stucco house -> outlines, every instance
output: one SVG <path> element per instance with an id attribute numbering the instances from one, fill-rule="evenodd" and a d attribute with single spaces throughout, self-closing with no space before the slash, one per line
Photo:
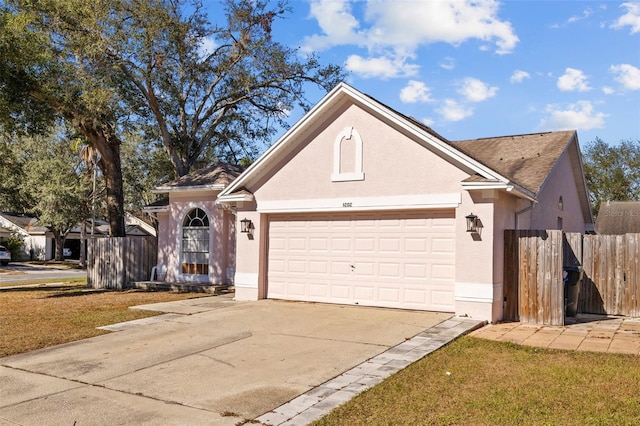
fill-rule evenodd
<path id="1" fill-rule="evenodd" d="M 157 189 L 169 195 L 168 207 L 158 208 L 160 257 L 170 277 L 213 282 L 233 276 L 237 301 L 267 298 L 451 312 L 496 322 L 503 317 L 503 231 L 507 229 L 563 229 L 572 233 L 594 230 L 576 131 L 564 131 L 451 142 L 428 127 L 345 84 L 339 84 L 255 162 L 234 180 L 228 170 L 224 180 L 198 186 L 197 182 L 179 182 Z M 213 235 L 203 232 L 194 241 L 209 241 L 209 253 L 218 260 L 190 263 L 191 247 L 205 247 L 190 242 L 195 219 Z M 210 226 L 204 226 L 204 218 L 190 213 L 199 210 L 205 213 Z"/>
<path id="2" fill-rule="evenodd" d="M 232 284 L 235 266 L 235 220 L 233 212 L 218 205 L 216 201 L 220 192 L 243 171 L 241 167 L 223 163 L 217 163 L 155 188 L 154 192 L 161 197 L 158 201 L 145 207 L 145 211 L 155 216 L 158 223 L 158 257 L 157 276 L 152 277 L 161 281 L 212 284 Z"/>
<path id="3" fill-rule="evenodd" d="M 49 260 L 55 258 L 55 238 L 48 228 L 38 223 L 38 218 L 30 214 L 21 214 L 0 212 L 0 244 L 6 242 L 12 235 L 16 235 L 23 240 L 23 245 L 20 253 L 15 254 L 17 259 L 26 260 Z M 155 236 L 156 232 L 153 226 L 126 212 L 125 216 L 126 236 Z M 71 259 L 78 259 L 80 255 L 81 225 L 77 224 L 66 236 L 65 247 L 71 249 Z M 109 223 L 103 220 L 95 219 L 94 237 L 109 237 Z M 87 228 L 87 238 L 91 233 L 91 221 L 89 218 Z"/>

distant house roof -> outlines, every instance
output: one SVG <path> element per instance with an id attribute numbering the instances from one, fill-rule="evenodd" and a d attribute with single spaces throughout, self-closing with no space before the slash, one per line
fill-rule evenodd
<path id="1" fill-rule="evenodd" d="M 454 146 L 473 158 L 503 175 L 508 177 L 514 182 L 534 193 L 538 193 L 552 169 L 574 136 L 576 131 L 559 131 L 553 132 L 486 138 L 453 142 Z"/>
<path id="2" fill-rule="evenodd" d="M 22 232 L 30 234 L 43 234 L 47 232 L 48 228 L 44 226 L 38 225 L 38 220 L 35 216 L 28 214 L 12 213 L 8 213 L 2 212 L 0 216 L 10 223 L 5 222 L 4 227 L 11 229 L 13 224 L 14 228 L 15 227 L 19 228 Z"/>
<path id="3" fill-rule="evenodd" d="M 640 233 L 640 201 L 610 201 L 601 204 L 595 226 L 597 234 L 612 235 L 620 235 L 628 233 Z"/>
<path id="4" fill-rule="evenodd" d="M 243 172 L 243 167 L 222 162 L 218 162 L 210 165 L 202 169 L 192 172 L 173 181 L 164 184 L 155 188 L 153 192 L 158 193 L 164 193 L 176 191 L 193 190 L 201 189 L 220 190 L 225 188 L 238 176 Z"/>

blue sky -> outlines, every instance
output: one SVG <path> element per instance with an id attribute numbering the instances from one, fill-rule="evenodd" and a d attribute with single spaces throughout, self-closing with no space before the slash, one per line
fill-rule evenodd
<path id="1" fill-rule="evenodd" d="M 556 130 L 577 129 L 582 146 L 598 137 L 611 144 L 627 139 L 640 140 L 640 2 L 586 1 L 474 1 L 452 0 L 408 1 L 293 0 L 290 4 L 294 12 L 286 19 L 274 22 L 273 35 L 276 40 L 305 52 L 315 52 L 322 61 L 344 65 L 349 72 L 347 83 L 401 112 L 423 122 L 448 139 L 455 140 Z M 319 100 L 323 94 L 310 92 L 312 101 Z"/>

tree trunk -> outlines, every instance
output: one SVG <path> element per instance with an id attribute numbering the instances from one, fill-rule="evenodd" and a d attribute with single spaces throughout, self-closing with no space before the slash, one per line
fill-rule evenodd
<path id="1" fill-rule="evenodd" d="M 104 127 L 109 127 L 101 123 L 97 125 L 88 119 L 79 121 L 78 126 L 89 140 L 94 148 L 100 153 L 101 158 L 98 164 L 102 171 L 105 182 L 106 190 L 106 199 L 108 220 L 110 225 L 110 236 L 115 237 L 122 237 L 126 236 L 124 205 L 124 197 L 123 182 L 120 153 L 120 142 L 119 138 L 109 131 L 105 131 Z"/>

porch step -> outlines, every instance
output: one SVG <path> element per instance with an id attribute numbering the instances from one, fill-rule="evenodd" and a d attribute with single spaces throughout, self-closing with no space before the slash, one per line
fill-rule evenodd
<path id="1" fill-rule="evenodd" d="M 184 283 L 171 282 L 149 281 L 145 281 L 143 282 L 132 282 L 128 288 L 156 291 L 169 291 L 185 293 L 187 292 L 200 293 L 207 293 L 215 295 L 234 293 L 234 285 L 214 285 L 206 284 Z"/>

